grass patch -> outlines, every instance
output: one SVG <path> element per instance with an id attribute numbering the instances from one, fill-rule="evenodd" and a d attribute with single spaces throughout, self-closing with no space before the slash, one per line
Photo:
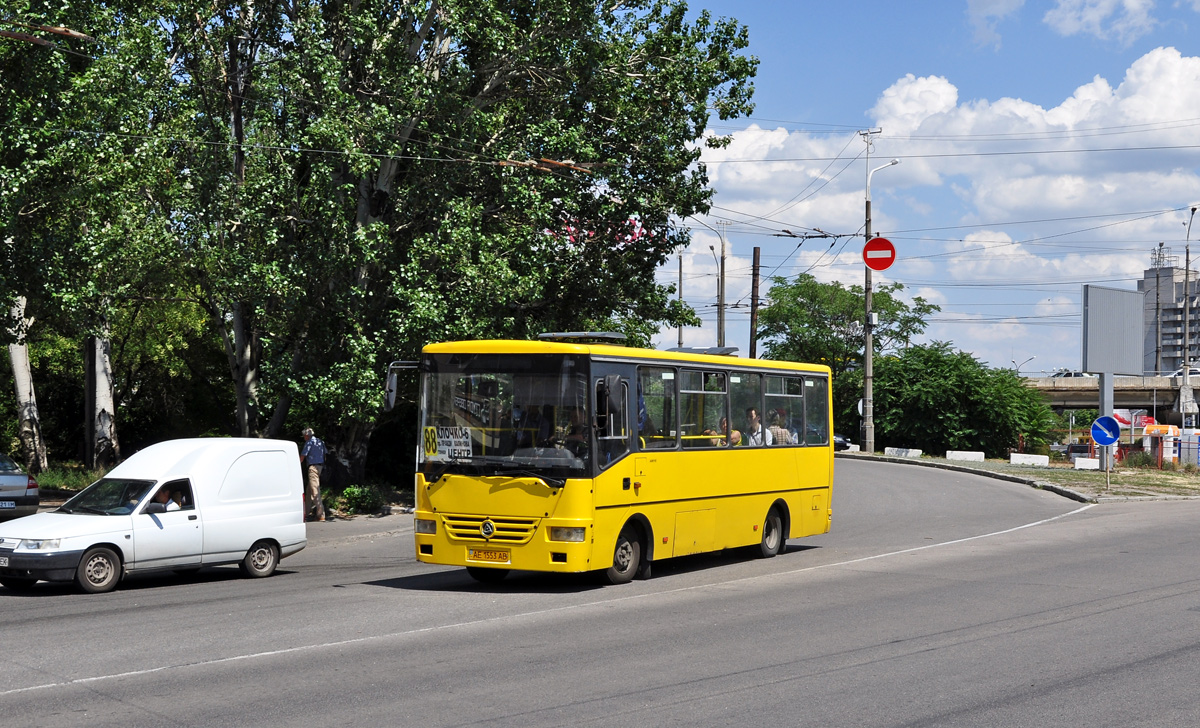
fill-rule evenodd
<path id="1" fill-rule="evenodd" d="M 103 469 L 94 470 L 77 463 L 56 464 L 35 476 L 40 489 L 69 491 L 77 492 L 104 476 L 107 471 Z"/>

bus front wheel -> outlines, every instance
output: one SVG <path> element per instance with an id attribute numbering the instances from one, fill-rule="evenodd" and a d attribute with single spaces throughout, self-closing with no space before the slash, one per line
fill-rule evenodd
<path id="1" fill-rule="evenodd" d="M 612 566 L 606 570 L 607 579 L 612 584 L 621 584 L 630 582 L 637 573 L 641 563 L 641 543 L 635 530 L 629 526 L 625 526 L 619 535 L 615 546 Z"/>
<path id="2" fill-rule="evenodd" d="M 777 507 L 773 506 L 768 512 L 762 527 L 762 536 L 760 544 L 760 553 L 763 558 L 771 558 L 782 552 L 784 546 L 783 529 L 783 522 Z"/>

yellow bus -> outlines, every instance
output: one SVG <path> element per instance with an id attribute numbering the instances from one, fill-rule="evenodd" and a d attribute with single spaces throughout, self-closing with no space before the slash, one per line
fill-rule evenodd
<path id="1" fill-rule="evenodd" d="M 620 335 L 562 333 L 534 341 L 469 341 L 426 345 L 420 361 L 420 443 L 416 477 L 415 542 L 417 559 L 424 563 L 463 566 L 479 582 L 498 582 L 511 570 L 602 573 L 612 584 L 649 576 L 653 561 L 736 547 L 755 547 L 764 558 L 781 553 L 787 540 L 829 531 L 833 469 L 830 371 L 826 366 L 748 359 L 678 350 L 663 351 L 628 348 L 608 340 Z"/>

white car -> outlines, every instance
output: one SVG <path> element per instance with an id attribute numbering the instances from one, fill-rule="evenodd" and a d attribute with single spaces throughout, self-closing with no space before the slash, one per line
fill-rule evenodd
<path id="1" fill-rule="evenodd" d="M 248 438 L 208 438 L 166 441 L 140 451 L 56 509 L 0 524 L 0 584 L 12 590 L 27 590 L 39 581 L 74 581 L 83 592 L 110 592 L 126 574 L 159 570 L 194 572 L 202 567 L 237 563 L 247 576 L 264 577 L 273 574 L 280 559 L 300 551 L 307 543 L 299 452 L 294 442 Z"/>

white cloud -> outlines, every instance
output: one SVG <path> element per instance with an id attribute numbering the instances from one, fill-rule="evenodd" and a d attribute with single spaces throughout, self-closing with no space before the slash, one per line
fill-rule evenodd
<path id="1" fill-rule="evenodd" d="M 1125 46 L 1152 31 L 1158 22 L 1151 14 L 1155 4 L 1152 0 L 1058 0 L 1056 7 L 1047 12 L 1043 18 L 1044 22 L 1061 35 L 1068 36 L 1082 34 L 1091 35 L 1102 40 L 1114 39 Z"/>
<path id="2" fill-rule="evenodd" d="M 1024 0 L 967 0 L 967 13 L 968 21 L 973 28 L 976 42 L 981 45 L 991 46 L 997 49 L 1001 46 L 1000 37 L 995 28 L 999 22 L 1019 10 L 1024 5 Z"/>

